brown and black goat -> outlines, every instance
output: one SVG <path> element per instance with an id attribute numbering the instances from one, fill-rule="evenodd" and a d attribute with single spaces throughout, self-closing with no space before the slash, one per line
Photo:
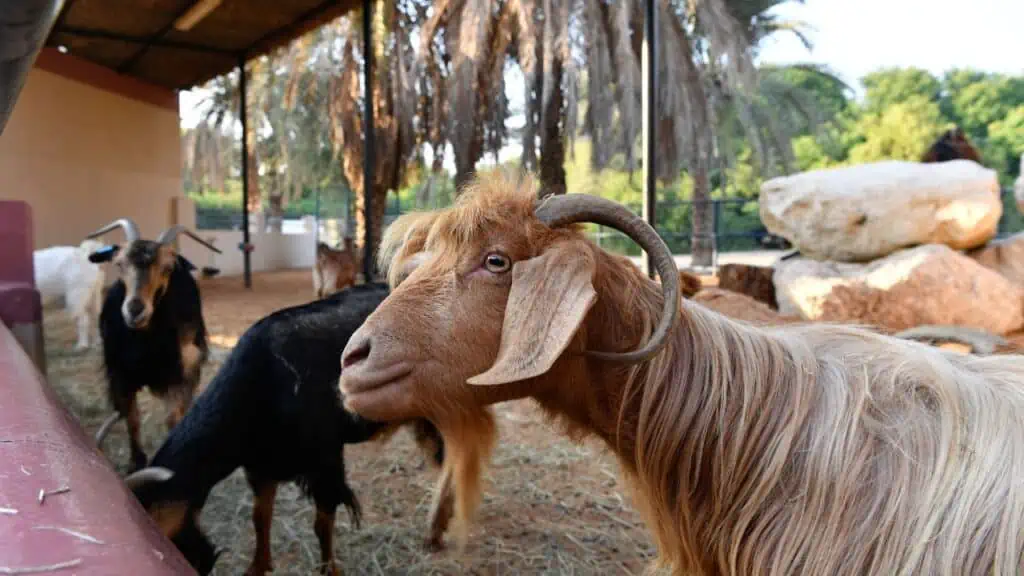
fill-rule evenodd
<path id="1" fill-rule="evenodd" d="M 345 237 L 344 242 L 344 249 L 340 250 L 332 248 L 323 242 L 318 242 L 316 249 L 316 257 L 312 272 L 314 291 L 317 298 L 323 298 L 355 284 L 359 262 L 353 242 L 351 238 Z"/>
<path id="2" fill-rule="evenodd" d="M 396 427 L 364 419 L 343 409 L 337 386 L 341 368 L 339 358 L 350 336 L 390 292 L 386 284 L 363 284 L 307 304 L 275 311 L 246 330 L 212 381 L 182 421 L 170 433 L 148 467 L 125 479 L 160 527 L 200 573 L 210 572 L 218 553 L 198 527 L 198 517 L 212 488 L 239 467 L 243 468 L 254 494 L 253 520 L 256 537 L 256 549 L 247 575 L 262 574 L 271 569 L 270 531 L 275 491 L 280 482 L 295 480 L 316 504 L 314 530 L 320 544 L 321 564 L 329 574 L 337 573 L 331 551 L 336 507 L 345 505 L 358 526 L 361 507 L 345 479 L 344 445 L 385 438 Z M 430 464 L 439 465 L 447 459 L 444 441 L 435 426 L 422 419 L 409 423 Z M 429 545 L 439 544 L 452 512 L 452 492 L 441 492 L 431 513 Z"/>
<path id="3" fill-rule="evenodd" d="M 144 387 L 163 400 L 168 409 L 167 426 L 173 427 L 189 408 L 201 377 L 201 367 L 208 355 L 207 333 L 202 314 L 199 288 L 191 272 L 195 267 L 175 250 L 173 243 L 182 232 L 215 252 L 221 252 L 182 226 L 171 226 L 154 241 L 141 238 L 136 224 L 131 219 L 119 219 L 88 235 L 94 238 L 120 228 L 125 232 L 125 246 L 112 245 L 90 254 L 90 262 L 112 261 L 119 277 L 109 288 L 104 298 L 99 320 L 109 398 L 115 410 L 95 435 L 99 446 L 114 423 L 122 417 L 126 420 L 129 432 L 132 468 L 136 470 L 146 465 L 146 456 L 139 442 L 140 419 L 136 395 Z"/>
<path id="4" fill-rule="evenodd" d="M 955 127 L 943 133 L 930 147 L 922 157 L 921 162 L 928 163 L 946 162 L 959 159 L 968 159 L 980 164 L 982 163 L 980 152 L 972 145 L 960 127 Z"/>

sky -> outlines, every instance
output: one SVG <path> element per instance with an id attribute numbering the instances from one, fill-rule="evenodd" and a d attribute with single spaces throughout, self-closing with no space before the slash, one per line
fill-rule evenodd
<path id="1" fill-rule="evenodd" d="M 790 2 L 777 8 L 776 12 L 785 17 L 805 22 L 809 27 L 814 49 L 810 54 L 792 34 L 778 35 L 765 41 L 761 54 L 762 61 L 779 63 L 812 62 L 827 64 L 852 86 L 865 74 L 881 67 L 920 67 L 938 75 L 951 68 L 966 67 L 1017 75 L 1024 74 L 1024 0 L 806 0 L 805 4 Z"/>
<path id="2" fill-rule="evenodd" d="M 815 62 L 828 65 L 852 87 L 859 89 L 857 80 L 867 73 L 882 67 L 922 67 L 939 76 L 950 68 L 963 67 L 1024 76 L 1024 0 L 807 0 L 804 4 L 790 2 L 776 8 L 778 15 L 804 22 L 814 49 L 810 53 L 793 34 L 780 34 L 766 40 L 762 46 L 759 61 L 775 63 Z M 180 108 L 183 127 L 194 127 L 199 115 L 194 106 L 202 97 L 194 91 L 181 93 Z M 509 87 L 509 97 L 520 102 L 522 89 Z M 507 155 L 514 155 L 518 152 L 511 146 Z"/>

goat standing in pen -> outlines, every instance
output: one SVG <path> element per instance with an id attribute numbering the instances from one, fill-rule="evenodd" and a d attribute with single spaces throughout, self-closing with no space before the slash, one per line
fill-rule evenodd
<path id="1" fill-rule="evenodd" d="M 366 420 L 343 409 L 336 385 L 341 371 L 339 357 L 350 336 L 389 293 L 387 284 L 363 284 L 314 302 L 276 311 L 248 328 L 202 395 L 154 456 L 150 466 L 125 479 L 162 529 L 198 571 L 208 574 L 218 555 L 198 527 L 198 517 L 212 488 L 236 469 L 242 467 L 254 493 L 253 520 L 257 546 L 247 575 L 263 574 L 271 569 L 270 528 L 278 483 L 295 479 L 317 505 L 314 529 L 319 541 L 322 565 L 328 573 L 335 574 L 332 539 L 336 507 L 346 505 L 358 526 L 361 509 L 345 478 L 343 446 L 389 435 L 396 427 Z M 431 463 L 440 466 L 446 458 L 445 444 L 438 430 L 425 419 L 410 422 L 416 440 Z M 429 540 L 440 540 L 452 513 L 451 492 L 442 491 L 431 513 Z"/>
<path id="2" fill-rule="evenodd" d="M 351 339 L 344 352 L 341 386 L 347 408 L 372 420 L 428 417 L 444 432 L 492 403 L 531 396 L 573 435 L 596 434 L 616 453 L 659 548 L 661 560 L 677 574 L 738 575 L 761 574 L 1019 574 L 1024 567 L 1024 357 L 958 355 L 854 327 L 818 324 L 759 327 L 731 320 L 679 297 L 677 272 L 670 250 L 651 227 L 623 207 L 599 198 L 574 194 L 537 201 L 532 185 L 494 177 L 473 183 L 450 209 L 394 223 L 399 233 L 386 239 L 381 257 L 408 275 Z M 651 281 L 626 258 L 606 253 L 583 235 L 579 222 L 595 222 L 624 232 L 653 256 L 663 285 Z M 450 452 L 459 449 L 445 433 Z"/>
<path id="3" fill-rule="evenodd" d="M 316 256 L 312 272 L 314 291 L 316 298 L 322 298 L 355 284 L 358 268 L 358 261 L 352 238 L 345 237 L 343 250 L 333 249 L 323 242 L 318 242 L 316 249 Z"/>
<path id="4" fill-rule="evenodd" d="M 129 219 L 118 219 L 88 236 L 94 238 L 119 228 L 124 231 L 126 244 L 95 252 L 89 257 L 94 263 L 112 259 L 119 276 L 106 294 L 100 316 L 100 327 L 109 397 L 116 412 L 99 428 L 95 441 L 99 446 L 114 423 L 122 417 L 127 421 L 133 471 L 146 465 L 146 457 L 139 440 L 140 419 L 136 394 L 145 386 L 168 406 L 167 426 L 172 428 L 188 410 L 201 377 L 201 367 L 208 355 L 207 333 L 202 315 L 199 287 L 190 272 L 195 267 L 176 252 L 172 244 L 179 234 L 183 233 L 215 252 L 221 252 L 182 226 L 169 227 L 154 241 L 142 239 L 134 222 Z"/>

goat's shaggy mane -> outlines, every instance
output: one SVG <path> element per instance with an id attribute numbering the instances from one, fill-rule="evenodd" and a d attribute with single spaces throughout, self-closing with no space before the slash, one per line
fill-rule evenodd
<path id="1" fill-rule="evenodd" d="M 937 574 L 1018 573 L 1024 549 L 1024 493 L 1014 491 L 1024 470 L 1024 358 L 962 356 L 848 327 L 812 325 L 760 329 L 736 322 L 685 301 L 680 328 L 662 354 L 636 374 L 625 395 L 637 417 L 635 458 L 623 463 L 636 482 L 638 498 L 669 564 L 713 574 Z"/>

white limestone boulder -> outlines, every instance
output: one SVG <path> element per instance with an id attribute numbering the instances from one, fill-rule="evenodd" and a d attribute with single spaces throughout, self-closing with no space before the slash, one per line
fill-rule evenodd
<path id="1" fill-rule="evenodd" d="M 1024 289 L 1024 232 L 1009 237 L 993 241 L 978 249 L 968 252 L 968 256 L 983 266 L 999 273 Z"/>
<path id="2" fill-rule="evenodd" d="M 760 193 L 760 216 L 769 232 L 785 237 L 805 256 L 813 259 L 849 262 L 862 262 L 885 256 L 903 248 L 925 244 L 943 244 L 958 250 L 979 247 L 995 236 L 1002 211 L 997 173 L 968 159 L 939 163 L 890 161 L 813 171 L 772 179 L 763 183 Z"/>
<path id="3" fill-rule="evenodd" d="M 799 316 L 807 320 L 870 324 L 898 331 L 927 324 L 967 326 L 998 334 L 1004 334 L 1024 327 L 1024 289 L 996 272 L 981 265 L 969 257 L 946 246 L 933 244 L 903 250 L 868 264 L 842 263 L 798 258 L 777 262 L 773 278 L 780 314 Z"/>

